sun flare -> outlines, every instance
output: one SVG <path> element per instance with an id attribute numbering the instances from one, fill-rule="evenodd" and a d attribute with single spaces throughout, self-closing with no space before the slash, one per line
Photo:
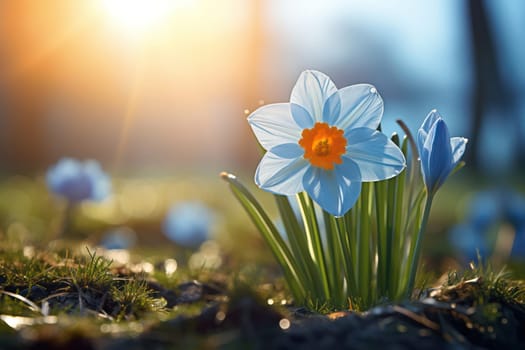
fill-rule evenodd
<path id="1" fill-rule="evenodd" d="M 150 30 L 158 26 L 161 22 L 169 17 L 173 10 L 175 1 L 171 0 L 102 0 L 102 5 L 112 21 L 124 29 L 133 33 L 142 33 Z"/>

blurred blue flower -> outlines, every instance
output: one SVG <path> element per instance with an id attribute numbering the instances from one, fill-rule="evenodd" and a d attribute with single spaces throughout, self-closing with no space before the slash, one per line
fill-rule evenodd
<path id="1" fill-rule="evenodd" d="M 197 248 L 204 242 L 210 238 L 212 228 L 216 220 L 214 212 L 207 206 L 198 202 L 184 202 L 172 206 L 167 213 L 163 223 L 163 230 L 167 237 L 174 242 L 179 245 L 190 248 Z"/>
<path id="2" fill-rule="evenodd" d="M 292 91 L 290 103 L 277 103 L 260 107 L 247 118 L 260 144 L 267 151 L 256 170 L 255 181 L 260 188 L 276 194 L 291 195 L 304 191 L 325 210 L 333 215 L 340 216 L 346 213 L 355 203 L 360 193 L 362 182 L 383 180 L 396 176 L 405 168 L 405 159 L 402 152 L 387 136 L 376 130 L 381 120 L 383 112 L 383 101 L 373 85 L 363 84 L 354 85 L 338 90 L 330 78 L 321 72 L 308 70 L 302 73 Z"/>
<path id="3" fill-rule="evenodd" d="M 449 235 L 450 242 L 454 246 L 461 256 L 469 261 L 477 262 L 477 253 L 483 258 L 487 258 L 492 250 L 490 233 L 495 226 L 499 223 L 502 214 L 501 209 L 501 196 L 499 191 L 482 191 L 477 193 L 471 198 L 465 221 L 452 229 Z"/>
<path id="4" fill-rule="evenodd" d="M 70 158 L 62 158 L 59 162 L 48 170 L 46 176 L 47 185 L 52 192 L 56 194 L 64 197 L 72 203 L 76 203 L 87 200 L 101 201 L 110 195 L 111 191 L 111 182 L 109 177 L 101 168 L 98 162 L 94 160 L 88 160 L 83 162 Z"/>
<path id="5" fill-rule="evenodd" d="M 525 197 L 514 192 L 507 192 L 505 197 L 503 199 L 504 217 L 515 229 L 515 234 L 511 252 L 511 257 L 521 259 L 525 259 Z"/>
<path id="6" fill-rule="evenodd" d="M 514 258 L 525 258 L 525 198 L 521 195 L 512 190 L 493 190 L 480 192 L 472 197 L 470 208 L 467 213 L 465 222 L 460 224 L 451 230 L 449 238 L 451 242 L 463 256 L 471 260 L 476 258 L 476 248 L 482 257 L 487 257 L 493 249 L 491 243 L 496 241 L 492 234 L 499 231 L 498 227 L 504 222 L 514 229 L 514 237 L 510 254 Z"/>
<path id="7" fill-rule="evenodd" d="M 432 110 L 425 119 L 418 132 L 417 144 L 421 162 L 421 168 L 425 184 L 428 191 L 429 195 L 433 195 L 443 183 L 458 163 L 462 156 L 465 150 L 467 139 L 462 137 L 450 137 L 447 125 L 436 110 Z"/>
<path id="8" fill-rule="evenodd" d="M 506 191 L 502 202 L 505 218 L 510 223 L 515 227 L 521 227 L 525 228 L 525 197 L 513 191 Z"/>
<path id="9" fill-rule="evenodd" d="M 109 250 L 116 249 L 128 249 L 135 245 L 137 238 L 135 232 L 129 228 L 125 227 L 121 227 L 112 230 L 106 233 L 101 240 L 100 245 Z"/>
<path id="10" fill-rule="evenodd" d="M 500 193 L 493 191 L 483 191 L 475 194 L 471 201 L 470 207 L 468 210 L 466 219 L 470 226 L 471 226 L 479 232 L 485 232 L 492 226 L 498 222 L 501 218 L 502 213 Z"/>
<path id="11" fill-rule="evenodd" d="M 472 261 L 477 262 L 479 253 L 479 257 L 485 258 L 489 253 L 489 246 L 487 240 L 487 236 L 485 231 L 481 231 L 468 222 L 456 226 L 450 231 L 449 237 L 451 244 L 456 248 L 463 258 L 470 262 Z"/>
<path id="12" fill-rule="evenodd" d="M 511 257 L 520 259 L 524 259 L 525 257 L 525 225 L 520 226 L 516 227 L 514 240 L 513 243 L 511 253 Z"/>

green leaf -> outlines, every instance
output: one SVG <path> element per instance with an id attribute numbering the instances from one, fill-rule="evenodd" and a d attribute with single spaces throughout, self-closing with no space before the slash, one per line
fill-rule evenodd
<path id="1" fill-rule="evenodd" d="M 269 217 L 260 204 L 244 185 L 239 181 L 235 175 L 223 172 L 220 177 L 227 182 L 228 182 L 233 193 L 245 210 L 267 243 L 278 262 L 282 268 L 292 293 L 299 302 L 305 301 L 307 292 L 304 290 L 305 280 L 305 276 L 301 274 L 298 264 L 301 263 L 296 261 Z"/>

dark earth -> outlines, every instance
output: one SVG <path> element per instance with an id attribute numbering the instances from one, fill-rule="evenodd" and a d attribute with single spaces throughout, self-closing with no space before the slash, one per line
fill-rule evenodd
<path id="1" fill-rule="evenodd" d="M 240 288 L 232 292 L 219 284 L 190 281 L 179 284 L 175 289 L 166 289 L 156 282 L 150 281 L 147 286 L 152 295 L 166 299 L 166 308 L 177 306 L 199 305 L 200 311 L 194 315 L 181 315 L 161 321 L 145 323 L 144 329 L 138 333 L 114 336 L 86 331 L 72 326 L 62 327 L 57 324 L 45 324 L 27 327 L 14 331 L 5 322 L 0 321 L 0 349 L 7 349 L 180 349 L 406 349 L 524 349 L 525 339 L 525 307 L 514 298 L 523 291 L 517 289 L 516 284 L 495 282 L 487 283 L 481 278 L 474 278 L 444 287 L 425 290 L 417 300 L 378 306 L 364 313 L 348 311 L 342 311 L 322 314 L 289 305 L 271 306 L 250 288 Z M 76 303 L 82 302 L 85 309 L 97 310 L 109 315 L 115 314 L 121 306 L 93 292 L 60 295 L 55 302 L 74 309 Z M 48 295 L 59 295 L 56 291 L 64 291 L 64 285 L 31 286 L 30 299 L 37 301 Z M 2 280 L 2 291 L 26 293 L 21 286 L 6 286 Z"/>

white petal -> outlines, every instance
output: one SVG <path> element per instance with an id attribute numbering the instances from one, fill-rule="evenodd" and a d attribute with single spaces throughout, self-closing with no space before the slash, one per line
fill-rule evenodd
<path id="1" fill-rule="evenodd" d="M 269 150 L 272 153 L 278 157 L 288 159 L 298 158 L 303 156 L 304 154 L 304 150 L 299 144 L 295 143 L 284 143 L 286 144 L 281 144 L 276 146 Z"/>
<path id="2" fill-rule="evenodd" d="M 323 121 L 331 125 L 335 125 L 341 114 L 341 99 L 338 91 L 329 97 L 325 102 L 323 108 Z"/>
<path id="3" fill-rule="evenodd" d="M 302 178 L 309 166 L 309 162 L 302 157 L 291 159 L 280 157 L 271 152 L 267 152 L 262 159 L 257 168 L 255 176 L 255 183 L 261 188 L 270 192 L 285 195 L 292 195 L 304 191 Z"/>
<path id="4" fill-rule="evenodd" d="M 366 128 L 359 128 L 351 130 L 345 134 L 347 141 L 346 153 L 343 157 L 344 161 L 348 158 L 355 162 L 359 167 L 361 177 L 363 182 L 384 180 L 398 175 L 406 166 L 406 161 L 404 156 L 400 149 L 385 135 L 378 131 Z"/>
<path id="5" fill-rule="evenodd" d="M 328 76 L 320 72 L 311 70 L 302 72 L 292 91 L 290 101 L 292 104 L 296 104 L 301 106 L 308 112 L 315 122 L 323 122 L 323 107 L 328 98 L 338 91 L 335 85 Z"/>
<path id="6" fill-rule="evenodd" d="M 442 119 L 441 116 L 436 109 L 433 110 L 429 112 L 429 113 L 423 122 L 420 128 L 420 132 L 422 132 L 422 137 L 426 139 L 427 135 L 432 127 L 438 119 Z"/>
<path id="7" fill-rule="evenodd" d="M 310 114 L 304 107 L 294 103 L 290 103 L 291 112 L 293 117 L 295 121 L 301 129 L 305 129 L 312 128 L 315 122 L 313 117 Z"/>
<path id="8" fill-rule="evenodd" d="M 341 101 L 341 109 L 340 116 L 336 123 L 339 128 L 346 130 L 353 128 L 365 127 L 376 130 L 381 120 L 383 112 L 383 101 L 375 87 L 369 84 L 357 84 L 340 89 L 339 94 Z"/>
<path id="9" fill-rule="evenodd" d="M 424 146 L 427 138 L 428 137 L 428 133 L 424 130 L 421 127 L 418 131 L 417 136 L 416 143 L 419 155 L 419 158 L 422 159 L 427 158 L 426 153 L 428 153 L 428 150 L 425 150 Z"/>
<path id="10" fill-rule="evenodd" d="M 249 115 L 248 121 L 259 142 L 264 149 L 268 150 L 279 144 L 286 143 L 297 143 L 301 136 L 302 128 L 300 128 L 292 117 L 289 103 L 279 103 L 266 105 L 259 108 Z"/>
<path id="11" fill-rule="evenodd" d="M 335 216 L 342 216 L 354 205 L 358 198 L 361 188 L 361 182 L 351 182 L 340 172 L 336 170 L 332 171 L 326 171 L 319 168 L 310 167 L 304 177 L 304 186 L 305 190 L 316 203 L 327 212 Z"/>
<path id="12" fill-rule="evenodd" d="M 452 151 L 453 159 L 453 164 L 457 164 L 463 155 L 465 150 L 468 139 L 461 137 L 452 137 L 450 141 Z"/>
<path id="13" fill-rule="evenodd" d="M 353 182 L 355 181 L 359 182 L 363 182 L 363 180 L 360 167 L 355 161 L 347 157 L 343 156 L 343 160 L 342 164 L 335 165 L 334 169 L 338 172 L 346 179 Z"/>

